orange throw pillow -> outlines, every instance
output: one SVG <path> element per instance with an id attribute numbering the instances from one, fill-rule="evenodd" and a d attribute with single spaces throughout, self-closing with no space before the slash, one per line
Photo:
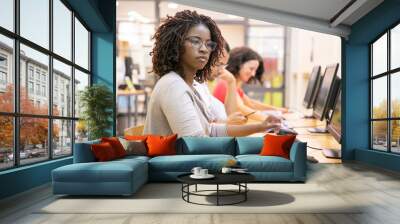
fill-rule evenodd
<path id="1" fill-rule="evenodd" d="M 117 157 L 115 154 L 115 152 L 111 144 L 107 142 L 103 142 L 98 144 L 93 144 L 91 145 L 91 149 L 97 161 L 103 162 L 104 161 L 108 161 L 116 159 Z"/>
<path id="2" fill-rule="evenodd" d="M 282 135 L 270 134 L 266 134 L 264 137 L 264 141 L 262 151 L 261 149 L 260 155 L 265 156 L 279 156 L 288 159 L 290 158 L 290 149 L 292 145 L 296 138 L 296 135 Z"/>
<path id="3" fill-rule="evenodd" d="M 177 138 L 177 134 L 169 136 L 162 136 L 150 135 L 148 136 L 146 141 L 148 149 L 148 156 L 155 157 L 155 156 L 168 155 L 174 155 L 176 154 L 176 150 L 175 145 Z"/>
<path id="4" fill-rule="evenodd" d="M 115 154 L 117 157 L 118 158 L 125 157 L 126 155 L 126 151 L 123 146 L 120 142 L 118 138 L 116 137 L 103 137 L 101 140 L 101 142 L 107 142 L 111 145 L 114 150 Z"/>

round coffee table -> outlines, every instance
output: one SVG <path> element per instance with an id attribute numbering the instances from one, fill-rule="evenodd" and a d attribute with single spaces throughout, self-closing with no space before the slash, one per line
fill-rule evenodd
<path id="1" fill-rule="evenodd" d="M 225 174 L 219 173 L 213 174 L 215 177 L 211 179 L 194 179 L 190 177 L 191 173 L 186 174 L 178 175 L 177 180 L 182 183 L 181 192 L 182 190 L 182 199 L 189 203 L 203 205 L 217 205 L 217 206 L 238 204 L 247 200 L 247 193 L 249 190 L 246 184 L 255 180 L 255 178 L 253 175 L 246 173 L 231 173 Z M 190 196 L 216 197 L 216 204 L 209 204 L 197 203 L 190 200 Z M 220 203 L 221 197 L 231 197 L 234 196 L 241 196 L 239 200 L 229 203 Z M 216 190 L 198 190 L 196 185 L 216 185 Z M 220 189 L 220 185 L 234 185 L 238 186 L 237 190 L 228 190 Z M 190 191 L 190 186 L 194 186 L 192 185 L 196 186 L 194 191 Z M 215 194 L 205 194 L 210 192 L 215 192 Z"/>

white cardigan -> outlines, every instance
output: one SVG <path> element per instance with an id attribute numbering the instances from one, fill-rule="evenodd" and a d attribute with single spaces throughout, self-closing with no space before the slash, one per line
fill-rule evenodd
<path id="1" fill-rule="evenodd" d="M 189 136 L 227 136 L 227 131 L 226 124 L 222 124 L 212 123 L 212 117 L 200 97 L 189 86 L 177 73 L 172 71 L 160 78 L 156 84 L 150 98 L 145 123 L 144 134 L 169 135 L 177 133 L 178 137 Z"/>
<path id="2" fill-rule="evenodd" d="M 194 79 L 193 86 L 197 92 L 198 94 L 199 92 L 200 97 L 203 101 L 207 109 L 210 113 L 212 117 L 212 120 L 215 121 L 220 122 L 218 123 L 226 122 L 227 118 L 227 115 L 224 104 L 210 93 L 208 86 L 206 83 L 200 83 L 195 80 Z"/>

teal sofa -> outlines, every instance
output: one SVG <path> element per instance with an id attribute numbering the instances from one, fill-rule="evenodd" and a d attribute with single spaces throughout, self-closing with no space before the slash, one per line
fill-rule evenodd
<path id="1" fill-rule="evenodd" d="M 142 186 L 148 182 L 176 181 L 176 177 L 181 174 L 190 172 L 193 167 L 199 166 L 208 169 L 212 172 L 219 172 L 228 160 L 236 160 L 242 168 L 247 168 L 249 172 L 255 176 L 257 182 L 304 182 L 306 178 L 306 143 L 295 141 L 290 152 L 290 159 L 273 156 L 259 156 L 263 143 L 263 137 L 240 137 L 236 138 L 226 137 L 186 137 L 178 139 L 176 146 L 177 155 L 152 157 L 140 156 L 128 156 L 121 159 L 105 162 L 96 162 L 89 145 L 99 142 L 95 141 L 75 144 L 74 163 L 52 170 L 52 185 L 54 194 L 81 195 L 132 195 Z"/>

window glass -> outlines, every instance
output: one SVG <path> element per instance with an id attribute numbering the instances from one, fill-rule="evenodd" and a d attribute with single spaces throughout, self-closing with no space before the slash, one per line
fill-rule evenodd
<path id="1" fill-rule="evenodd" d="M 0 33 L 0 113 L 0 170 L 47 160 L 51 157 L 55 158 L 65 156 L 72 155 L 72 137 L 87 140 L 86 124 L 78 125 L 73 116 L 79 117 L 81 110 L 79 106 L 80 99 L 79 94 L 84 88 L 90 84 L 90 73 L 85 70 L 90 70 L 90 33 L 78 19 L 73 17 L 74 13 L 68 5 L 68 1 L 60 0 L 0 0 L 0 28 L 8 34 Z M 15 18 L 16 2 L 19 6 L 19 18 Z M 14 55 L 16 42 L 19 43 L 18 55 Z M 15 73 L 15 65 L 19 65 L 18 74 Z M 19 130 L 16 136 L 13 132 L 15 128 Z M 20 146 L 13 146 L 17 139 Z M 15 85 L 15 77 L 18 81 L 18 89 Z M 75 137 L 73 128 L 79 132 Z M 9 31 L 17 35 L 8 35 Z M 52 74 L 50 74 L 50 67 L 52 63 Z M 19 128 L 14 126 L 17 120 Z M 18 56 L 19 61 L 13 60 Z M 76 78 L 72 79 L 75 71 Z M 19 109 L 17 114 L 14 108 Z M 75 42 L 75 48 L 71 45 Z M 54 149 L 50 153 L 49 148 Z M 21 158 L 16 161 L 15 157 Z M 19 21 L 17 25 L 13 23 Z M 14 32 L 19 29 L 19 33 Z M 53 57 L 53 52 L 57 57 Z M 15 99 L 16 94 L 19 98 Z"/>
<path id="2" fill-rule="evenodd" d="M 373 49 L 372 64 L 373 76 L 380 74 L 387 71 L 387 34 L 385 34 L 374 43 L 372 47 Z"/>
<path id="3" fill-rule="evenodd" d="M 83 90 L 89 85 L 89 75 L 80 71 L 81 70 L 75 69 L 75 117 L 79 117 L 81 113 L 80 100 L 80 95 Z"/>
<path id="4" fill-rule="evenodd" d="M 86 69 L 89 69 L 89 33 L 79 20 L 75 17 L 75 63 Z"/>
<path id="5" fill-rule="evenodd" d="M 374 78 L 372 85 L 373 85 L 372 94 L 372 106 L 373 104 L 372 113 L 372 118 L 387 118 L 387 78 L 386 76 L 375 79 Z"/>
<path id="6" fill-rule="evenodd" d="M 34 0 L 36 1 L 28 0 L 20 0 L 20 32 L 22 36 L 31 41 L 43 47 L 48 49 L 49 45 L 49 0 Z"/>
<path id="7" fill-rule="evenodd" d="M 0 131 L 0 170 L 8 168 L 13 166 L 14 162 L 14 154 L 13 150 L 14 146 L 13 142 L 14 132 L 13 117 L 9 116 L 1 116 L 0 114 L 0 122 L 1 126 Z"/>
<path id="8" fill-rule="evenodd" d="M 391 69 L 399 68 L 400 66 L 400 24 L 391 30 L 391 44 L 390 48 L 391 56 Z"/>
<path id="9" fill-rule="evenodd" d="M 53 120 L 53 156 L 54 158 L 64 156 L 73 154 L 72 153 L 72 121 L 70 120 L 64 120 L 56 119 L 58 120 Z"/>
<path id="10" fill-rule="evenodd" d="M 391 116 L 396 118 L 400 118 L 400 93 L 399 89 L 400 85 L 400 72 L 397 73 L 389 75 L 391 76 Z"/>
<path id="11" fill-rule="evenodd" d="M 387 151 L 387 121 L 373 121 L 372 124 L 372 139 L 373 143 L 372 144 L 374 149 L 382 151 Z"/>
<path id="12" fill-rule="evenodd" d="M 72 117 L 72 85 L 71 66 L 65 64 L 59 61 L 54 59 L 53 62 L 53 115 L 65 117 Z"/>
<path id="13" fill-rule="evenodd" d="M 29 114 L 33 114 L 48 115 L 48 106 L 49 102 L 48 91 L 48 56 L 33 49 L 22 44 L 21 43 L 20 52 L 20 107 L 21 113 Z M 29 79 L 29 69 L 25 68 L 32 68 L 35 73 L 35 78 L 33 82 L 35 87 L 33 94 L 30 94 L 28 81 Z M 37 102 L 32 104 L 32 101 Z"/>
<path id="14" fill-rule="evenodd" d="M 7 29 L 11 31 L 14 31 L 14 25 L 13 21 L 14 15 L 14 8 L 13 3 L 14 5 L 14 0 L 1 0 L 0 9 L 0 26 Z"/>
<path id="15" fill-rule="evenodd" d="M 83 142 L 88 140 L 88 130 L 86 122 L 83 120 L 77 120 L 79 121 L 75 121 L 75 142 Z"/>
<path id="16" fill-rule="evenodd" d="M 61 56 L 67 58 L 65 59 L 71 60 L 71 48 L 72 44 L 71 40 L 72 36 L 72 23 L 71 25 L 72 12 L 59 0 L 53 0 L 53 51 Z"/>
<path id="17" fill-rule="evenodd" d="M 392 121 L 391 122 L 391 152 L 400 153 L 400 120 L 394 120 Z"/>
<path id="18" fill-rule="evenodd" d="M 0 112 L 14 112 L 14 84 L 13 61 L 13 40 L 2 35 L 0 35 Z"/>
<path id="19" fill-rule="evenodd" d="M 20 152 L 19 151 L 20 159 L 20 163 L 23 164 L 33 163 L 49 159 L 48 146 L 48 119 L 42 118 L 21 117 L 20 120 L 20 148 L 19 146 Z"/>

